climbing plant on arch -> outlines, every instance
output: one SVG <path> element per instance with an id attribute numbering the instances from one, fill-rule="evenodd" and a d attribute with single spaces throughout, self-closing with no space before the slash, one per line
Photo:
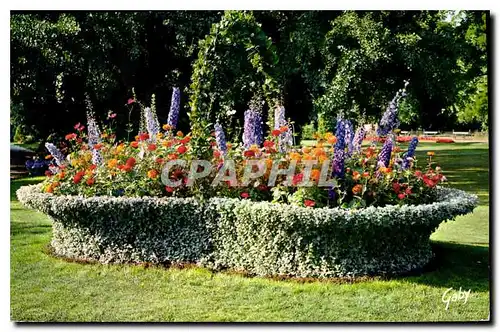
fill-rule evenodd
<path id="1" fill-rule="evenodd" d="M 257 95 L 267 102 L 269 107 L 274 107 L 280 90 L 273 67 L 279 61 L 271 40 L 264 32 L 252 13 L 244 11 L 226 11 L 219 22 L 213 25 L 210 33 L 200 43 L 198 57 L 194 65 L 192 77 L 189 115 L 193 137 L 203 138 L 211 131 L 211 124 L 217 121 L 225 123 L 225 127 L 229 129 L 234 125 L 231 111 L 236 110 L 241 113 L 244 107 L 253 96 Z M 273 112 L 269 112 L 271 118 Z M 229 132 L 230 136 L 234 134 Z"/>

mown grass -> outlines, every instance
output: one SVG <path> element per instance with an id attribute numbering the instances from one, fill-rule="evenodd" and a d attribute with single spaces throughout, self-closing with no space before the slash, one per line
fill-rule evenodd
<path id="1" fill-rule="evenodd" d="M 489 271 L 488 148 L 486 144 L 458 144 L 452 145 L 421 144 L 419 156 L 422 161 L 427 150 L 436 151 L 435 159 L 445 170 L 451 185 L 480 195 L 480 206 L 471 214 L 443 224 L 432 236 L 436 259 L 426 272 L 417 276 L 395 278 L 388 280 L 371 280 L 353 283 L 278 281 L 262 278 L 251 278 L 225 273 L 213 273 L 201 268 L 176 269 L 123 265 L 82 264 L 61 260 L 47 254 L 46 246 L 50 242 L 51 230 L 50 220 L 40 213 L 24 209 L 15 199 L 15 191 L 19 186 L 36 182 L 40 179 L 22 179 L 11 181 L 11 319 L 17 321 L 69 321 L 73 322 L 146 321 L 190 322 L 195 321 L 238 322 L 278 321 L 283 322 L 313 322 L 318 321 L 343 322 L 392 321 L 402 322 L 443 321 L 475 321 L 489 319 Z M 447 311 L 441 295 L 451 286 L 455 290 L 471 290 L 471 296 L 466 303 L 453 302 Z"/>

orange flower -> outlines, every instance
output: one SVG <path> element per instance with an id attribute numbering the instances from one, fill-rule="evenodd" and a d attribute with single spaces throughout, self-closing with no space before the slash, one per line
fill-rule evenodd
<path id="1" fill-rule="evenodd" d="M 302 150 L 303 153 L 310 153 L 311 152 L 311 148 L 309 147 L 303 147 Z"/>
<path id="2" fill-rule="evenodd" d="M 435 152 L 430 151 L 426 153 L 428 154 L 426 155 L 430 156 L 434 156 L 435 154 Z"/>
<path id="3" fill-rule="evenodd" d="M 352 176 L 353 179 L 355 180 L 359 180 L 361 176 L 359 172 L 355 171 L 353 171 Z"/>
<path id="4" fill-rule="evenodd" d="M 227 149 L 230 150 L 232 149 L 232 143 L 229 143 L 229 141 L 226 145 Z"/>
<path id="5" fill-rule="evenodd" d="M 334 136 L 332 136 L 328 138 L 327 141 L 328 143 L 333 145 L 334 144 L 337 142 L 337 138 Z"/>
<path id="6" fill-rule="evenodd" d="M 45 160 L 46 158 L 47 160 L 52 158 L 52 155 L 48 154 L 50 155 L 45 156 Z"/>
<path id="7" fill-rule="evenodd" d="M 289 130 L 288 126 L 283 126 L 279 128 L 280 132 L 283 133 Z"/>
<path id="8" fill-rule="evenodd" d="M 352 189 L 353 194 L 356 195 L 361 193 L 363 189 L 363 186 L 360 184 L 356 184 L 358 185 L 355 185 Z"/>
<path id="9" fill-rule="evenodd" d="M 174 153 L 170 153 L 172 154 L 168 154 L 167 159 L 172 160 L 174 160 L 178 158 L 178 155 Z"/>
<path id="10" fill-rule="evenodd" d="M 77 135 L 78 134 L 72 133 L 68 134 L 65 137 L 66 140 L 72 140 L 76 139 Z"/>
<path id="11" fill-rule="evenodd" d="M 118 160 L 116 159 L 110 159 L 107 164 L 108 168 L 112 168 L 116 166 L 118 162 Z"/>
<path id="12" fill-rule="evenodd" d="M 320 170 L 316 169 L 312 169 L 314 170 L 311 170 L 311 178 L 315 181 L 319 181 L 320 175 Z"/>
<path id="13" fill-rule="evenodd" d="M 178 131 L 176 134 L 176 136 L 181 137 L 183 137 L 185 135 L 181 132 L 183 131 Z"/>
<path id="14" fill-rule="evenodd" d="M 370 177 L 370 173 L 368 172 L 364 172 L 363 175 L 364 178 L 366 178 Z"/>
<path id="15" fill-rule="evenodd" d="M 99 150 L 104 146 L 100 143 L 96 144 L 95 143 L 94 148 L 95 150 Z"/>
<path id="16" fill-rule="evenodd" d="M 168 141 L 163 141 L 162 144 L 164 147 L 171 147 L 173 144 L 174 143 L 170 140 L 166 140 Z"/>
<path id="17" fill-rule="evenodd" d="M 172 126 L 168 124 L 165 124 L 161 127 L 166 131 L 172 129 Z"/>
<path id="18" fill-rule="evenodd" d="M 158 171 L 157 171 L 153 169 L 154 170 L 150 170 L 147 172 L 147 176 L 151 179 L 155 179 L 158 175 Z"/>
<path id="19" fill-rule="evenodd" d="M 95 179 L 93 177 L 88 179 L 87 179 L 86 183 L 88 183 L 86 184 L 90 186 L 93 185 L 95 183 Z"/>
<path id="20" fill-rule="evenodd" d="M 295 152 L 290 152 L 289 154 L 289 158 L 292 160 L 300 161 L 301 157 L 301 155 L 299 153 Z"/>

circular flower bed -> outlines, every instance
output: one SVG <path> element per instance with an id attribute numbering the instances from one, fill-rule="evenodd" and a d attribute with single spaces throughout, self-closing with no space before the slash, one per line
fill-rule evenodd
<path id="1" fill-rule="evenodd" d="M 191 262 L 214 269 L 228 268 L 245 271 L 257 275 L 281 275 L 299 277 L 334 277 L 391 274 L 399 274 L 422 268 L 433 257 L 428 237 L 441 222 L 472 212 L 477 203 L 477 197 L 456 189 L 437 188 L 438 199 L 432 204 L 372 207 L 355 210 L 336 208 L 311 208 L 267 202 L 256 202 L 231 198 L 213 198 L 203 201 L 192 198 L 152 198 L 60 196 L 41 192 L 40 185 L 21 187 L 17 192 L 20 203 L 49 215 L 53 221 L 53 237 L 51 245 L 57 255 L 106 263 L 144 262 L 165 263 Z"/>

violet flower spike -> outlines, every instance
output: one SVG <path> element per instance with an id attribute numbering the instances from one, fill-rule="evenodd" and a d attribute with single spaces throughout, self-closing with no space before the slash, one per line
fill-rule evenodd
<path id="1" fill-rule="evenodd" d="M 360 125 L 357 130 L 353 140 L 353 152 L 358 154 L 362 151 L 361 150 L 362 143 L 366 135 L 366 131 L 363 125 Z"/>
<path id="2" fill-rule="evenodd" d="M 391 155 L 393 146 L 393 140 L 392 135 L 387 137 L 382 149 L 379 154 L 378 159 L 378 165 L 384 165 L 384 167 L 388 167 L 390 162 Z"/>
<path id="3" fill-rule="evenodd" d="M 159 127 L 159 123 L 155 115 L 152 111 L 151 108 L 147 107 L 149 108 L 145 108 L 144 112 L 146 123 L 146 127 L 150 138 L 148 139 L 152 142 L 155 142 L 157 138 L 157 134 L 158 134 L 160 129 Z"/>
<path id="4" fill-rule="evenodd" d="M 178 120 L 180 108 L 180 90 L 178 87 L 174 87 L 173 89 L 171 103 L 170 109 L 168 117 L 167 124 L 171 126 L 172 129 L 176 128 Z"/>
<path id="5" fill-rule="evenodd" d="M 336 136 L 337 140 L 335 144 L 332 176 L 340 178 L 343 178 L 345 170 L 344 171 L 345 153 L 345 124 L 343 119 L 339 117 L 337 122 L 336 131 Z"/>
<path id="6" fill-rule="evenodd" d="M 220 124 L 216 123 L 214 126 L 215 130 L 215 136 L 217 145 L 220 151 L 222 151 L 224 155 L 227 153 L 227 144 L 224 132 L 222 127 Z"/>
<path id="7" fill-rule="evenodd" d="M 244 112 L 244 124 L 243 143 L 245 148 L 249 148 L 253 144 L 260 146 L 263 142 L 262 118 L 261 114 L 257 111 L 252 109 L 250 109 Z"/>
<path id="8" fill-rule="evenodd" d="M 344 121 L 345 131 L 345 139 L 347 147 L 347 157 L 349 157 L 352 155 L 353 149 L 353 140 L 354 132 L 352 123 L 350 120 L 346 120 Z"/>
<path id="9" fill-rule="evenodd" d="M 404 156 L 402 163 L 402 169 L 408 169 L 410 165 L 410 160 L 409 162 L 408 158 L 413 158 L 415 154 L 415 151 L 419 141 L 418 140 L 418 139 L 415 135 L 411 140 L 409 144 L 408 149 L 405 155 Z"/>
<path id="10" fill-rule="evenodd" d="M 285 110 L 284 106 L 278 106 L 275 110 L 275 116 L 274 129 L 276 130 L 281 128 L 285 126 L 289 128 L 286 132 L 282 133 L 278 136 L 278 150 L 282 153 L 286 152 L 287 148 L 293 145 L 293 139 L 291 130 L 285 116 Z"/>
<path id="11" fill-rule="evenodd" d="M 57 165 L 59 166 L 63 166 L 65 163 L 65 157 L 62 153 L 54 144 L 50 143 L 46 142 L 48 143 L 45 143 L 45 146 L 54 159 Z"/>

